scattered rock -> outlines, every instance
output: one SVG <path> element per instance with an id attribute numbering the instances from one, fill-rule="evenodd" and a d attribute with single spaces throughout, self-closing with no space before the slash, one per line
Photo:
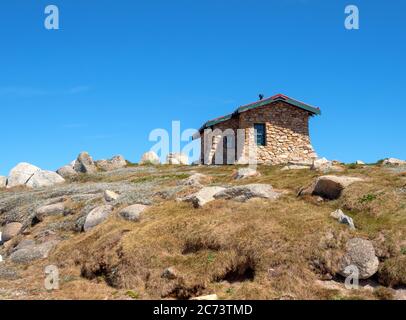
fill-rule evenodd
<path id="1" fill-rule="evenodd" d="M 195 208 L 198 208 L 203 206 L 207 203 L 212 201 L 215 200 L 214 195 L 220 192 L 225 190 L 225 188 L 216 186 L 212 186 L 214 187 L 205 187 L 193 194 L 183 198 L 182 201 L 191 202 Z"/>
<path id="2" fill-rule="evenodd" d="M 35 245 L 35 241 L 31 239 L 24 239 L 20 241 L 17 246 L 12 249 L 12 252 L 14 252 L 18 250 L 23 248 L 28 247 Z"/>
<path id="3" fill-rule="evenodd" d="M 237 186 L 228 188 L 215 194 L 214 197 L 216 199 L 233 199 L 239 201 L 246 201 L 252 198 L 260 198 L 273 199 L 271 200 L 277 199 L 280 195 L 280 193 L 276 192 L 271 185 L 267 184 L 247 184 L 249 185 Z"/>
<path id="4" fill-rule="evenodd" d="M 160 160 L 158 156 L 155 152 L 151 151 L 150 151 L 143 154 L 141 159 L 140 164 L 160 164 Z"/>
<path id="5" fill-rule="evenodd" d="M 291 170 L 299 170 L 308 169 L 311 167 L 304 165 L 295 165 L 291 164 L 293 165 L 288 165 L 284 167 L 281 169 L 282 171 Z"/>
<path id="6" fill-rule="evenodd" d="M 178 274 L 176 269 L 173 267 L 169 267 L 164 270 L 161 277 L 169 280 L 173 280 L 177 278 Z"/>
<path id="7" fill-rule="evenodd" d="M 93 228 L 101 223 L 108 218 L 111 213 L 113 209 L 113 207 L 109 205 L 105 205 L 94 208 L 86 217 L 86 219 L 83 227 L 85 232 Z"/>
<path id="8" fill-rule="evenodd" d="M 0 188 L 5 188 L 7 184 L 7 177 L 3 176 L 0 176 Z"/>
<path id="9" fill-rule="evenodd" d="M 182 153 L 169 153 L 167 156 L 167 162 L 168 164 L 177 165 L 187 165 L 189 161 L 188 156 Z"/>
<path id="10" fill-rule="evenodd" d="M 24 162 L 20 163 L 11 170 L 9 174 L 7 182 L 7 186 L 8 188 L 12 187 L 25 185 L 33 175 L 41 170 L 40 168 L 35 166 L 28 163 Z"/>
<path id="11" fill-rule="evenodd" d="M 210 182 L 211 178 L 209 176 L 199 173 L 195 173 L 189 177 L 181 182 L 181 185 L 188 186 L 197 187 L 201 187 L 203 183 L 207 183 Z"/>
<path id="12" fill-rule="evenodd" d="M 325 171 L 330 170 L 333 164 L 332 161 L 330 161 L 325 158 L 319 158 L 321 159 L 314 160 L 314 161 L 311 167 L 312 170 Z"/>
<path id="13" fill-rule="evenodd" d="M 247 167 L 249 168 L 241 168 L 234 174 L 234 178 L 237 180 L 244 179 L 251 177 L 260 176 L 260 174 L 257 170 Z"/>
<path id="14" fill-rule="evenodd" d="M 366 165 L 364 164 L 366 163 L 361 160 L 357 160 L 355 163 L 358 165 Z"/>
<path id="15" fill-rule="evenodd" d="M 91 156 L 86 152 L 83 152 L 78 155 L 77 161 L 76 159 L 74 166 L 74 170 L 79 173 L 85 173 L 90 174 L 95 173 L 97 172 L 97 168 Z"/>
<path id="16" fill-rule="evenodd" d="M 337 210 L 331 213 L 330 216 L 338 220 L 339 222 L 343 224 L 347 224 L 351 229 L 355 229 L 354 223 L 352 218 L 344 214 L 342 210 L 341 209 L 337 209 Z"/>
<path id="17" fill-rule="evenodd" d="M 14 268 L 8 267 L 2 264 L 0 264 L 0 279 L 5 280 L 15 280 L 21 277 L 19 275 L 18 273 Z"/>
<path id="18" fill-rule="evenodd" d="M 26 246 L 10 254 L 9 258 L 12 262 L 16 263 L 23 264 L 29 263 L 36 260 L 47 258 L 50 251 L 55 247 L 58 241 L 50 241 L 37 245 L 36 244 L 32 245 Z"/>
<path id="19" fill-rule="evenodd" d="M 339 273 L 343 276 L 346 277 L 352 274 L 352 271 L 344 270 L 349 266 L 356 266 L 359 271 L 359 279 L 366 279 L 372 276 L 378 271 L 379 261 L 375 254 L 375 251 L 371 241 L 358 238 L 353 238 L 348 241 L 346 245 L 346 252 L 342 259 L 340 263 L 340 269 Z"/>
<path id="20" fill-rule="evenodd" d="M 63 178 L 58 174 L 55 172 L 43 170 L 42 170 L 35 172 L 31 178 L 30 178 L 26 184 L 27 187 L 32 188 L 48 187 L 51 186 L 65 182 L 64 178 Z"/>
<path id="21" fill-rule="evenodd" d="M 397 300 L 406 300 L 406 289 L 397 289 L 395 290 L 394 299 Z"/>
<path id="22" fill-rule="evenodd" d="M 315 195 L 320 196 L 326 199 L 332 200 L 337 199 L 341 196 L 343 190 L 347 187 L 353 183 L 365 181 L 361 178 L 344 176 L 340 176 L 326 175 L 317 178 L 310 186 L 303 188 L 299 191 L 299 196 L 308 195 Z"/>
<path id="23" fill-rule="evenodd" d="M 117 200 L 119 197 L 119 195 L 113 191 L 109 190 L 105 190 L 104 193 L 104 198 L 107 202 L 111 202 Z"/>
<path id="24" fill-rule="evenodd" d="M 35 216 L 39 221 L 43 221 L 43 219 L 47 216 L 49 216 L 64 215 L 65 211 L 65 204 L 62 202 L 59 203 L 47 205 L 40 207 L 36 210 L 36 214 Z"/>
<path id="25" fill-rule="evenodd" d="M 127 165 L 127 163 L 124 157 L 120 155 L 118 155 L 108 160 L 100 160 L 95 162 L 96 166 L 103 171 L 110 171 L 126 167 Z"/>
<path id="26" fill-rule="evenodd" d="M 121 210 L 120 209 L 119 215 L 126 220 L 137 222 L 139 221 L 141 217 L 141 213 L 147 209 L 149 207 L 141 204 L 135 204 L 130 206 L 129 206 Z"/>
<path id="27" fill-rule="evenodd" d="M 387 166 L 399 166 L 406 165 L 406 161 L 394 158 L 386 158 L 382 163 L 382 165 Z"/>
<path id="28" fill-rule="evenodd" d="M 18 235 L 22 228 L 22 224 L 18 222 L 13 222 L 6 224 L 3 228 L 0 241 L 5 242 L 11 239 L 17 235 Z"/>
<path id="29" fill-rule="evenodd" d="M 67 165 L 62 167 L 57 170 L 57 173 L 64 178 L 67 178 L 72 177 L 78 174 L 75 170 L 73 166 L 69 165 Z"/>
<path id="30" fill-rule="evenodd" d="M 196 300 L 200 301 L 209 300 L 207 301 L 214 300 L 219 300 L 217 294 L 211 294 L 213 295 L 208 295 L 197 297 L 192 298 L 191 300 Z"/>

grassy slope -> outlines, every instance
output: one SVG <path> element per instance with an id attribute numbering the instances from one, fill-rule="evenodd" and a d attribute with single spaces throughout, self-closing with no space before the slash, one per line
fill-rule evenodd
<path id="1" fill-rule="evenodd" d="M 26 292 L 24 298 L 84 298 L 107 299 L 137 298 L 141 299 L 186 298 L 202 294 L 216 293 L 223 299 L 308 299 L 376 298 L 371 292 L 364 290 L 351 291 L 344 296 L 338 290 L 322 288 L 316 284 L 316 280 L 334 276 L 335 260 L 348 238 L 357 236 L 373 240 L 379 254 L 382 258 L 380 280 L 387 285 L 405 284 L 406 228 L 406 194 L 400 191 L 406 184 L 405 174 L 393 172 L 375 166 L 357 167 L 353 166 L 338 174 L 365 177 L 367 182 L 351 185 L 339 200 L 320 203 L 311 198 L 296 198 L 299 188 L 310 183 L 319 173 L 308 170 L 281 171 L 279 167 L 259 167 L 262 176 L 236 182 L 231 177 L 235 167 L 181 167 L 161 166 L 156 172 L 135 174 L 120 179 L 139 183 L 155 181 L 158 188 L 174 186 L 192 170 L 213 176 L 212 185 L 257 183 L 270 183 L 285 194 L 276 201 L 256 199 L 243 203 L 221 200 L 214 201 L 199 209 L 194 209 L 191 205 L 173 200 L 156 199 L 156 204 L 147 210 L 140 223 L 125 222 L 114 215 L 106 222 L 89 232 L 80 234 L 66 231 L 62 234 L 65 238 L 52 253 L 48 261 L 41 261 L 20 270 L 23 279 L 12 281 L 0 280 L 0 287 L 14 291 L 20 288 Z M 59 265 L 61 275 L 61 287 L 60 291 L 46 292 L 43 288 L 43 267 L 51 263 Z M 329 213 L 340 207 L 353 218 L 358 230 L 352 231 L 330 218 Z M 180 276 L 175 280 L 162 279 L 161 274 L 168 266 L 174 266 Z M 82 177 L 82 184 L 93 181 L 117 181 L 113 176 Z M 33 227 L 32 234 L 44 229 L 54 218 Z"/>

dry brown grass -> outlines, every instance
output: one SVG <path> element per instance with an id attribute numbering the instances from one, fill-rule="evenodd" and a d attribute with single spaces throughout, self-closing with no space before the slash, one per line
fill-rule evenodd
<path id="1" fill-rule="evenodd" d="M 64 240 L 51 255 L 47 264 L 54 263 L 59 266 L 64 279 L 58 292 L 40 292 L 38 296 L 53 299 L 63 298 L 74 299 L 125 299 L 129 298 L 150 299 L 172 298 L 185 299 L 202 294 L 217 293 L 221 299 L 342 299 L 375 298 L 369 293 L 360 291 L 344 296 L 339 292 L 316 286 L 315 280 L 334 275 L 335 259 L 341 252 L 348 238 L 358 236 L 378 241 L 382 255 L 387 260 L 381 269 L 382 281 L 389 285 L 396 285 L 405 281 L 404 256 L 398 243 L 405 238 L 405 197 L 395 191 L 406 183 L 403 176 L 374 167 L 355 167 L 338 174 L 365 177 L 365 182 L 352 185 L 340 200 L 318 203 L 312 198 L 296 198 L 297 191 L 322 173 L 306 170 L 281 171 L 279 167 L 260 167 L 261 176 L 238 181 L 232 179 L 235 166 L 213 167 L 179 167 L 174 174 L 174 166 L 160 166 L 154 174 L 134 173 L 124 179 L 140 183 L 148 179 L 158 180 L 162 185 L 171 186 L 194 171 L 213 176 L 212 185 L 257 183 L 270 183 L 277 189 L 285 191 L 284 195 L 276 201 L 257 199 L 244 203 L 222 200 L 216 200 L 199 209 L 195 209 L 190 204 L 171 201 L 161 201 L 147 210 L 139 223 L 126 222 L 114 215 L 107 221 L 89 232 L 79 234 L 68 232 L 63 233 Z M 358 230 L 352 231 L 330 218 L 329 213 L 341 207 L 354 218 Z M 35 264 L 24 271 L 33 289 L 41 284 L 43 264 Z M 161 275 L 165 268 L 174 266 L 179 276 L 174 280 L 163 279 Z M 48 220 L 33 227 L 33 234 L 45 228 Z M 18 287 L 23 282 L 14 282 Z M 378 298 L 388 297 L 383 293 Z M 367 194 L 378 194 L 368 198 Z"/>

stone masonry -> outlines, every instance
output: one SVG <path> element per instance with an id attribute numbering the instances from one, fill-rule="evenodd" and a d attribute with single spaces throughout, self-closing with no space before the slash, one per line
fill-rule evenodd
<path id="1" fill-rule="evenodd" d="M 309 119 L 314 113 L 308 110 L 293 105 L 289 102 L 282 99 L 272 99 L 269 104 L 265 103 L 257 107 L 240 112 L 234 112 L 231 117 L 200 130 L 201 146 L 201 162 L 207 164 L 218 164 L 249 163 L 253 162 L 265 164 L 282 164 L 290 162 L 304 163 L 310 163 L 318 157 L 311 144 L 309 134 Z M 257 145 L 255 137 L 254 124 L 265 124 L 265 145 Z M 212 138 L 206 138 L 206 145 L 204 137 L 206 133 L 212 133 Z M 223 159 L 216 160 L 216 155 L 223 153 Z M 251 147 L 251 157 L 249 151 Z"/>

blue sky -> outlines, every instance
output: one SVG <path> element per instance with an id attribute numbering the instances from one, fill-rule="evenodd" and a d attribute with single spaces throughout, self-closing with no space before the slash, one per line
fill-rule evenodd
<path id="1" fill-rule="evenodd" d="M 134 162 L 154 144 L 148 141 L 149 132 L 156 128 L 170 129 L 172 120 L 180 120 L 182 129 L 197 128 L 206 120 L 228 113 L 239 106 L 256 100 L 259 92 L 268 96 L 281 93 L 320 107 L 323 114 L 311 120 L 311 134 L 313 145 L 320 156 L 350 162 L 360 159 L 371 162 L 389 156 L 406 159 L 405 125 L 406 75 L 405 2 L 401 0 L 384 1 L 362 0 L 345 1 L 337 0 L 263 0 L 156 0 L 152 1 L 62 0 L 45 1 L 5 0 L 0 5 L 0 125 L 2 133 L 0 141 L 0 174 L 6 175 L 17 162 L 26 161 L 47 169 L 55 169 L 73 160 L 80 151 L 86 150 L 97 159 L 121 154 Z M 60 12 L 60 30 L 49 31 L 44 28 L 44 7 L 49 4 L 58 5 Z M 344 9 L 347 4 L 357 4 L 360 11 L 360 29 L 349 31 L 344 28 Z"/>

